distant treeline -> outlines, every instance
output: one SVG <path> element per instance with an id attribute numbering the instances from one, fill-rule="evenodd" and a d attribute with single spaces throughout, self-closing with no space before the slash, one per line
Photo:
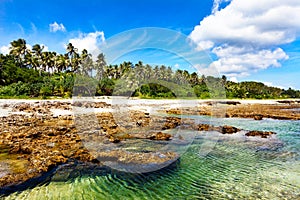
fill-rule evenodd
<path id="1" fill-rule="evenodd" d="M 38 44 L 33 45 L 32 49 L 28 49 L 24 39 L 19 39 L 11 42 L 10 52 L 6 55 L 0 54 L 0 97 L 4 98 L 11 97 L 19 97 L 23 98 L 56 96 L 57 97 L 70 97 L 73 95 L 80 95 L 84 96 L 89 95 L 119 95 L 134 96 L 144 98 L 156 98 L 195 97 L 204 99 L 207 98 L 249 98 L 262 99 L 285 98 L 300 98 L 300 90 L 294 90 L 290 88 L 286 90 L 274 87 L 267 86 L 259 82 L 243 82 L 237 83 L 227 80 L 226 75 L 220 78 L 209 76 L 200 75 L 195 72 L 191 73 L 185 70 L 179 70 L 173 71 L 171 67 L 163 66 L 152 66 L 145 64 L 141 61 L 135 64 L 128 62 L 124 62 L 118 65 L 106 65 L 104 54 L 99 54 L 96 60 L 93 60 L 91 55 L 86 49 L 79 53 L 77 49 L 70 43 L 67 46 L 66 53 L 62 54 L 55 52 L 44 51 L 42 46 Z"/>

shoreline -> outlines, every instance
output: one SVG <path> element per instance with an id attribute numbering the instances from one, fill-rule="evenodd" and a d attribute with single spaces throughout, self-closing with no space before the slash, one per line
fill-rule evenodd
<path id="1" fill-rule="evenodd" d="M 255 106 L 254 112 L 258 112 L 262 107 L 283 106 L 275 100 L 246 100 L 232 101 L 217 100 L 213 101 L 203 100 L 160 100 L 119 98 L 113 99 L 96 99 L 86 98 L 63 100 L 0 100 L 1 127 L 0 132 L 0 144 L 3 152 L 0 152 L 0 162 L 10 170 L 2 172 L 0 183 L 1 187 L 18 184 L 39 176 L 55 167 L 73 160 L 111 166 L 122 164 L 122 168 L 127 165 L 137 167 L 140 171 L 142 166 L 145 170 L 149 170 L 149 166 L 155 166 L 161 169 L 178 160 L 181 156 L 175 152 L 161 152 L 157 149 L 143 151 L 115 150 L 118 144 L 131 146 L 133 140 L 141 143 L 143 148 L 148 145 L 150 149 L 154 142 L 181 145 L 188 145 L 188 138 L 180 136 L 169 134 L 168 130 L 176 129 L 182 125 L 188 130 L 195 131 L 199 134 L 203 131 L 216 131 L 222 134 L 231 134 L 242 133 L 248 137 L 261 137 L 264 141 L 276 133 L 268 131 L 249 131 L 230 126 L 213 126 L 206 124 L 195 124 L 194 120 L 180 118 L 180 113 L 167 112 L 180 106 L 182 112 L 188 107 L 192 112 L 207 108 L 214 109 L 217 104 L 221 109 L 225 107 L 232 108 Z M 102 144 L 100 149 L 86 149 L 83 143 L 85 139 L 92 141 L 98 146 Z M 173 115 L 158 116 L 158 112 L 162 113 L 162 110 Z M 88 111 L 80 113 L 76 108 Z M 287 103 L 283 103 L 285 107 L 292 106 Z M 100 127 L 96 126 L 93 116 L 97 122 Z M 18 168 L 20 162 L 24 167 Z M 300 107 L 300 103 L 294 104 Z"/>

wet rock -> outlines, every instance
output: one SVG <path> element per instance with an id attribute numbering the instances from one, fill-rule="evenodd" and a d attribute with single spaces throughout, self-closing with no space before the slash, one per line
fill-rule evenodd
<path id="1" fill-rule="evenodd" d="M 250 131 L 245 134 L 247 136 L 260 136 L 258 137 L 266 138 L 274 134 L 276 134 L 275 132 L 269 131 L 258 131 L 254 130 L 256 131 Z"/>
<path id="2" fill-rule="evenodd" d="M 112 104 L 108 104 L 105 102 L 100 102 L 84 101 L 77 101 L 73 103 L 72 102 L 72 106 L 80 107 L 89 108 L 104 108 L 112 106 L 110 105 Z"/>
<path id="3" fill-rule="evenodd" d="M 143 153 L 133 152 L 118 150 L 112 150 L 114 151 L 100 152 L 97 156 L 97 158 L 106 165 L 113 168 L 118 170 L 136 173 L 142 173 L 154 171 L 167 166 L 179 159 L 179 155 L 174 152 L 153 152 Z"/>
<path id="4" fill-rule="evenodd" d="M 152 133 L 149 137 L 148 135 L 147 139 L 156 140 L 170 140 L 172 136 L 173 135 L 166 133 L 159 132 L 155 133 Z"/>
<path id="5" fill-rule="evenodd" d="M 220 127 L 221 133 L 224 134 L 232 134 L 240 131 L 241 130 L 237 128 L 232 126 L 227 125 L 223 125 L 225 126 Z"/>
<path id="6" fill-rule="evenodd" d="M 109 136 L 109 141 L 113 143 L 117 143 L 121 142 L 121 139 L 117 137 L 111 136 Z"/>
<path id="7" fill-rule="evenodd" d="M 162 130 L 171 129 L 175 128 L 180 125 L 181 125 L 181 118 L 175 117 L 168 117 L 167 116 L 166 121 L 163 127 L 162 126 Z"/>
<path id="8" fill-rule="evenodd" d="M 263 119 L 263 115 L 254 115 L 254 120 L 262 120 Z"/>
<path id="9" fill-rule="evenodd" d="M 177 109 L 169 109 L 171 110 L 167 110 L 166 113 L 168 114 L 172 114 L 181 115 L 182 114 L 181 110 Z"/>
<path id="10" fill-rule="evenodd" d="M 195 126 L 194 126 L 196 130 L 201 131 L 217 131 L 223 134 L 232 134 L 240 131 L 241 130 L 237 128 L 232 126 L 227 125 L 221 126 L 215 126 L 207 124 L 199 124 Z"/>
<path id="11" fill-rule="evenodd" d="M 220 106 L 218 106 L 217 102 L 213 101 L 208 103 L 210 105 L 202 105 L 193 109 L 189 108 L 190 107 L 180 109 L 180 114 L 191 115 L 206 115 L 218 117 L 227 117 L 250 118 L 258 120 L 265 118 L 269 118 L 283 120 L 300 120 L 300 112 L 295 112 L 295 110 L 300 109 L 300 103 L 292 103 L 288 101 L 283 104 L 237 104 L 235 105 L 231 104 L 227 104 Z M 179 109 L 170 109 L 165 111 L 166 113 L 171 114 L 176 113 Z"/>
<path id="12" fill-rule="evenodd" d="M 212 131 L 216 129 L 212 126 L 208 124 L 198 124 L 196 127 L 197 130 L 200 131 Z"/>
<path id="13" fill-rule="evenodd" d="M 235 105 L 242 104 L 238 101 L 207 101 L 209 102 L 204 102 L 208 105 L 213 105 L 220 104 L 231 105 Z"/>

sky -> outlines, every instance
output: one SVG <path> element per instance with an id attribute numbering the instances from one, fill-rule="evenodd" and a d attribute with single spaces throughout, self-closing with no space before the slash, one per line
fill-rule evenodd
<path id="1" fill-rule="evenodd" d="M 0 0 L 0 53 L 7 53 L 9 49 L 9 42 L 23 37 L 27 42 L 29 48 L 36 43 L 43 44 L 45 51 L 65 52 L 65 45 L 70 42 L 80 50 L 85 48 L 94 53 L 102 50 L 110 55 L 111 51 L 104 51 L 107 45 L 114 48 L 113 56 L 107 55 L 111 63 L 117 63 L 125 60 L 135 62 L 141 60 L 145 63 L 154 64 L 162 64 L 182 69 L 196 70 L 200 73 L 226 75 L 231 81 L 259 81 L 271 86 L 300 89 L 300 0 L 164 0 L 63 0 L 42 1 L 38 0 Z"/>

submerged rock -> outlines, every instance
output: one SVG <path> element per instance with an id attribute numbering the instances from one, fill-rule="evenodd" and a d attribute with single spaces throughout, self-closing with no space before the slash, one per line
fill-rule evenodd
<path id="1" fill-rule="evenodd" d="M 102 152 L 98 153 L 97 158 L 105 165 L 117 170 L 124 171 L 132 173 L 145 173 L 155 171 L 168 166 L 174 162 L 179 159 L 179 155 L 174 152 L 151 152 L 145 153 L 133 152 L 118 150 L 112 150 L 114 151 Z"/>

